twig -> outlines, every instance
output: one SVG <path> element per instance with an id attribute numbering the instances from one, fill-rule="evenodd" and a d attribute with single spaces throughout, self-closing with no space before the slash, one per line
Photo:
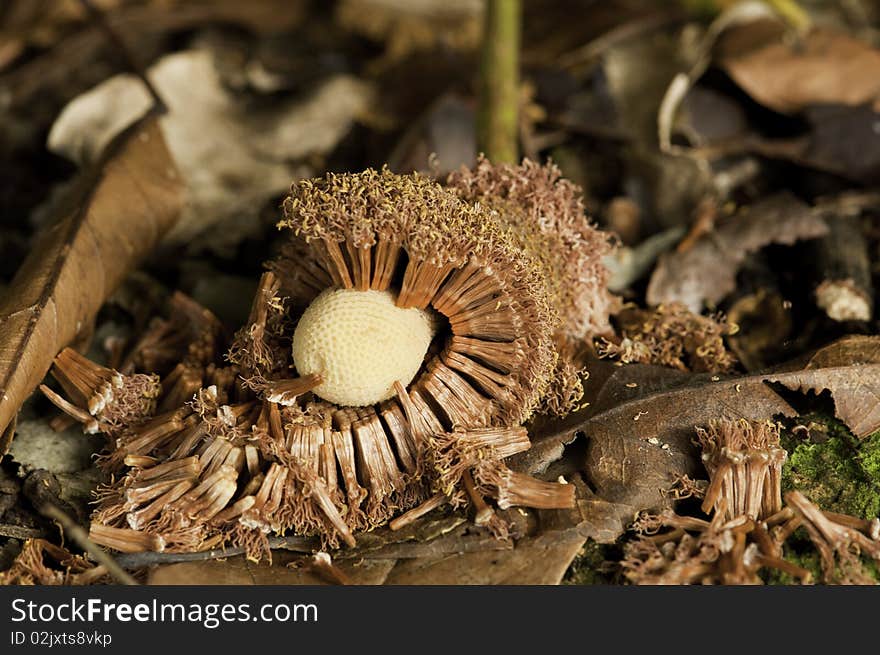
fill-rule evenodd
<path id="1" fill-rule="evenodd" d="M 494 163 L 516 163 L 518 159 L 519 57 L 521 22 L 521 0 L 488 0 L 485 15 L 482 50 L 480 102 L 478 120 L 478 135 L 479 149 Z"/>
<path id="2" fill-rule="evenodd" d="M 814 274 L 816 285 L 814 292 L 816 303 L 833 321 L 869 321 L 872 316 L 874 291 L 871 278 L 871 261 L 868 245 L 857 217 L 844 215 L 828 215 L 826 220 L 829 230 L 827 235 L 810 244 L 810 267 Z"/>
<path id="3" fill-rule="evenodd" d="M 40 529 L 24 527 L 6 524 L 0 524 L 0 536 L 5 537 L 25 540 L 35 538 L 44 538 L 48 536 L 46 532 Z"/>
<path id="4" fill-rule="evenodd" d="M 590 63 L 614 46 L 638 37 L 645 37 L 662 28 L 682 22 L 686 17 L 684 11 L 663 8 L 665 9 L 624 23 L 611 29 L 585 44 L 559 56 L 556 63 L 562 68 L 567 69 L 583 66 Z"/>
<path id="5" fill-rule="evenodd" d="M 245 549 L 240 547 L 228 547 L 196 552 L 181 553 L 161 552 L 144 552 L 121 554 L 115 560 L 123 569 L 134 570 L 150 566 L 185 562 L 202 561 L 231 557 L 244 554 Z M 313 552 L 319 544 L 313 540 L 301 537 L 271 537 L 268 542 L 271 550 L 287 550 L 295 552 Z"/>
<path id="6" fill-rule="evenodd" d="M 120 584 L 131 585 L 140 584 L 118 564 L 111 556 L 89 539 L 87 532 L 67 515 L 55 506 L 47 503 L 41 507 L 40 512 L 46 516 L 58 522 L 62 527 L 65 533 L 95 560 L 106 568 L 108 574 Z"/>
<path id="7" fill-rule="evenodd" d="M 223 548 L 197 552 L 174 553 L 164 552 L 153 552 L 149 551 L 133 553 L 128 553 L 117 556 L 116 561 L 125 570 L 135 570 L 150 566 L 198 561 L 203 561 L 236 556 L 244 553 L 244 549 L 240 547 L 222 549 Z"/>
<path id="8" fill-rule="evenodd" d="M 408 559 L 445 554 L 494 550 L 510 550 L 510 544 L 499 540 L 492 535 L 474 535 L 467 538 L 448 539 L 441 537 L 424 542 L 411 542 L 389 543 L 373 549 L 367 548 L 337 553 L 337 559 Z M 114 559 L 118 565 L 127 570 L 135 570 L 151 566 L 226 558 L 244 554 L 244 549 L 239 547 L 229 547 L 189 553 L 145 552 L 120 554 Z M 306 553 L 316 552 L 320 545 L 318 541 L 301 537 L 273 537 L 269 539 L 270 549 Z"/>
<path id="9" fill-rule="evenodd" d="M 476 488 L 473 478 L 469 470 L 466 470 L 463 475 L 463 480 L 465 488 L 475 508 L 475 524 L 479 526 L 485 526 L 491 521 L 494 515 L 494 511 L 485 501 Z"/>
<path id="10" fill-rule="evenodd" d="M 328 553 L 322 551 L 315 554 L 312 559 L 309 566 L 310 571 L 331 584 L 342 585 L 353 585 L 352 580 L 340 569 L 334 565 Z"/>
<path id="11" fill-rule="evenodd" d="M 398 530 L 412 523 L 419 518 L 448 502 L 448 497 L 443 493 L 438 493 L 433 496 L 423 503 L 392 520 L 389 524 L 390 529 L 394 531 Z"/>
<path id="12" fill-rule="evenodd" d="M 93 5 L 91 0 L 79 0 L 80 3 L 123 60 L 126 68 L 133 74 L 139 78 L 146 88 L 154 103 L 153 110 L 160 114 L 167 112 L 167 106 L 152 83 L 148 78 L 144 67 L 133 54 L 124 41 L 99 9 Z"/>
<path id="13" fill-rule="evenodd" d="M 676 254 L 683 254 L 692 249 L 699 239 L 713 230 L 719 209 L 717 200 L 710 195 L 708 195 L 699 202 L 695 211 L 694 219 L 686 236 L 681 240 L 676 248 Z"/>

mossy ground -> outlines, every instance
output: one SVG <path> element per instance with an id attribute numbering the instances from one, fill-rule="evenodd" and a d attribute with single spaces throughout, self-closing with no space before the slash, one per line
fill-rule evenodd
<path id="1" fill-rule="evenodd" d="M 824 510 L 868 518 L 880 516 L 880 430 L 862 439 L 855 437 L 845 425 L 834 417 L 822 412 L 814 412 L 801 415 L 781 432 L 781 441 L 789 456 L 783 468 L 782 489 L 784 494 L 791 490 L 799 490 Z M 815 583 L 823 581 L 819 555 L 802 528 L 795 532 L 784 546 L 784 558 L 812 572 Z M 786 574 L 773 570 L 765 577 L 768 584 L 793 584 L 797 580 Z M 880 572 L 874 562 L 863 558 L 864 569 L 880 582 Z M 798 425 L 808 427 L 806 431 L 793 429 Z"/>
<path id="2" fill-rule="evenodd" d="M 783 469 L 782 489 L 784 494 L 791 490 L 799 490 L 824 510 L 868 518 L 880 516 L 880 430 L 860 440 L 840 421 L 824 411 L 812 411 L 788 422 L 781 432 L 781 443 L 789 454 Z M 586 585 L 615 583 L 617 567 L 612 563 L 620 560 L 620 544 L 604 545 L 588 540 L 581 552 L 572 563 L 563 580 L 564 584 Z M 784 546 L 784 558 L 812 573 L 814 582 L 821 583 L 823 578 L 819 555 L 804 530 L 800 529 L 791 536 Z M 797 578 L 769 568 L 763 577 L 767 584 L 785 585 L 798 583 Z M 880 583 L 880 568 L 872 561 L 864 559 L 864 568 Z M 803 425 L 807 430 L 795 428 Z"/>
<path id="3" fill-rule="evenodd" d="M 783 550 L 783 557 L 790 562 L 811 572 L 814 583 L 820 583 L 824 581 L 820 555 L 810 541 L 804 530 L 800 529 L 793 534 L 786 543 Z M 765 569 L 766 573 L 762 576 L 767 584 L 780 585 L 800 584 L 797 578 L 774 569 Z M 868 558 L 862 558 L 861 562 L 864 571 L 873 577 L 875 581 L 880 582 L 880 571 L 876 562 Z M 838 574 L 841 569 L 837 569 Z"/>
<path id="4" fill-rule="evenodd" d="M 613 562 L 619 561 L 620 557 L 617 546 L 600 544 L 589 538 L 570 566 L 563 579 L 563 584 L 578 585 L 592 585 L 613 584 L 617 566 Z"/>
<path id="5" fill-rule="evenodd" d="M 840 421 L 821 413 L 805 414 L 781 434 L 782 445 L 789 454 L 783 469 L 783 494 L 791 490 L 801 491 L 822 509 L 867 518 L 880 517 L 880 431 L 860 440 L 856 437 Z M 794 425 L 808 426 L 808 431 L 791 430 Z"/>

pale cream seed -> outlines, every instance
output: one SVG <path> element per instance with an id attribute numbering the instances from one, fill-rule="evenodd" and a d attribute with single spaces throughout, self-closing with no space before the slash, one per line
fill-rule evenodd
<path id="1" fill-rule="evenodd" d="M 396 380 L 407 386 L 419 371 L 433 336 L 433 322 L 428 312 L 414 308 L 401 309 L 394 304 L 394 296 L 386 291 L 361 291 L 346 289 L 328 289 L 315 298 L 302 315 L 293 336 L 293 358 L 298 375 L 320 374 L 322 383 L 312 391 L 324 400 L 343 406 L 361 406 L 370 405 L 392 397 L 395 393 L 393 385 Z"/>

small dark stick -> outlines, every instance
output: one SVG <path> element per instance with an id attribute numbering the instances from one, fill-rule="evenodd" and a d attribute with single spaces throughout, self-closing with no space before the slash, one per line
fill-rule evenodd
<path id="1" fill-rule="evenodd" d="M 167 110 L 167 106 L 147 76 L 144 68 L 109 22 L 103 12 L 93 5 L 91 0 L 78 0 L 88 14 L 122 58 L 127 69 L 141 80 L 154 102 L 153 111 L 163 115 Z"/>
<path id="2" fill-rule="evenodd" d="M 353 584 L 351 579 L 340 569 L 334 565 L 328 553 L 322 551 L 313 555 L 309 567 L 312 573 L 322 578 L 330 584 L 343 585 L 349 585 Z"/>
<path id="3" fill-rule="evenodd" d="M 89 539 L 87 532 L 66 514 L 53 505 L 47 504 L 40 509 L 41 513 L 59 523 L 68 537 L 78 544 L 84 550 L 97 562 L 104 566 L 110 576 L 120 584 L 129 585 L 138 585 L 139 583 L 116 562 L 111 556 Z"/>
<path id="4" fill-rule="evenodd" d="M 117 563 L 123 568 L 129 570 L 134 570 L 150 566 L 228 558 L 244 554 L 246 550 L 242 547 L 229 547 L 193 552 L 174 553 L 164 552 L 153 552 L 149 551 L 119 554 L 116 558 Z M 284 550 L 301 553 L 308 553 L 314 551 L 318 544 L 313 539 L 297 536 L 269 537 L 269 546 L 271 550 Z"/>
<path id="5" fill-rule="evenodd" d="M 476 525 L 481 526 L 487 525 L 492 519 L 494 515 L 494 511 L 485 501 L 477 490 L 470 471 L 465 471 L 463 475 L 463 480 L 465 488 L 475 508 L 475 517 L 474 521 Z"/>
<path id="6" fill-rule="evenodd" d="M 817 305 L 834 321 L 867 321 L 871 320 L 873 291 L 871 280 L 868 247 L 857 217 L 844 215 L 826 217 L 829 233 L 817 241 L 813 246 L 815 256 L 813 262 L 817 276 L 817 284 L 814 292 Z"/>
<path id="7" fill-rule="evenodd" d="M 22 540 L 41 538 L 45 538 L 49 536 L 44 530 L 7 524 L 0 524 L 0 537 L 5 537 Z"/>

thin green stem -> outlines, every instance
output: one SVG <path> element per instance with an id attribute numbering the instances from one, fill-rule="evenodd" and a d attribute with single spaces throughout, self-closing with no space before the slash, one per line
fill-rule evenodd
<path id="1" fill-rule="evenodd" d="M 480 107 L 478 119 L 478 133 L 479 149 L 494 163 L 518 163 L 519 101 L 519 55 L 521 32 L 521 0 L 488 0 L 485 12 L 482 52 Z"/>

